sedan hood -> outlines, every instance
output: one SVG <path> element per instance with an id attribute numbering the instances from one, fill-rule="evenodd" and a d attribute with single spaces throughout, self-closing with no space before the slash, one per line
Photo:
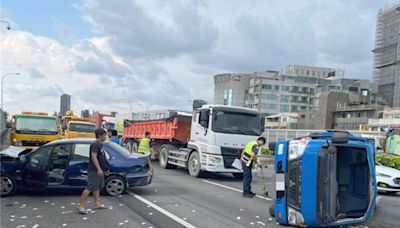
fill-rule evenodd
<path id="1" fill-rule="evenodd" d="M 20 153 L 24 151 L 25 149 L 17 147 L 11 146 L 9 146 L 9 147 L 1 151 L 0 150 L 0 155 L 2 156 L 6 156 L 16 158 L 18 157 Z"/>
<path id="2" fill-rule="evenodd" d="M 396 177 L 396 178 L 400 177 L 400 170 L 399 170 L 392 168 L 380 165 L 377 165 L 376 168 L 376 172 L 379 173 L 391 176 L 392 177 Z"/>

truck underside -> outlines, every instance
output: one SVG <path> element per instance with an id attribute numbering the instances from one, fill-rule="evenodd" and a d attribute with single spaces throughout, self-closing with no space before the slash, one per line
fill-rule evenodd
<path id="1" fill-rule="evenodd" d="M 366 151 L 364 149 L 351 147 L 338 147 L 337 158 L 337 171 L 338 193 L 338 198 L 337 213 L 339 217 L 352 218 L 363 217 L 367 210 L 369 205 L 369 192 L 370 174 Z"/>
<path id="2" fill-rule="evenodd" d="M 318 214 L 320 219 L 326 224 L 337 222 L 343 219 L 362 218 L 367 212 L 370 202 L 370 183 L 371 179 L 366 150 L 362 148 L 349 146 L 337 146 L 331 145 L 326 148 L 322 148 L 320 152 L 318 186 Z"/>

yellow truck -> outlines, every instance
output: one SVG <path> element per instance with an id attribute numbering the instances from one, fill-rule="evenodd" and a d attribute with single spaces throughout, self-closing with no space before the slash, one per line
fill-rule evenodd
<path id="1" fill-rule="evenodd" d="M 90 122 L 90 120 L 86 118 L 82 118 L 78 116 L 75 116 L 72 111 L 68 111 L 64 117 L 62 117 L 62 121 L 61 121 L 63 133 L 63 137 L 66 138 L 95 138 L 95 134 L 96 126 L 95 124 Z"/>
<path id="2" fill-rule="evenodd" d="M 32 150 L 49 142 L 56 140 L 60 138 L 58 126 L 56 117 L 50 116 L 46 113 L 42 112 L 22 112 L 21 114 L 17 114 L 12 116 L 11 137 L 11 146 L 21 147 L 27 150 Z"/>

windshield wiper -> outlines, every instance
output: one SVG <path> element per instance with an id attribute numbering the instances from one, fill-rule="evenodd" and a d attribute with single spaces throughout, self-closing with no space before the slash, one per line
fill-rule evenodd
<path id="1" fill-rule="evenodd" d="M 17 129 L 16 131 L 22 133 L 33 133 L 36 131 L 26 128 L 19 128 L 21 129 Z"/>
<path id="2" fill-rule="evenodd" d="M 243 130 L 239 131 L 239 133 L 249 135 L 259 135 L 259 132 L 258 132 L 251 130 Z"/>

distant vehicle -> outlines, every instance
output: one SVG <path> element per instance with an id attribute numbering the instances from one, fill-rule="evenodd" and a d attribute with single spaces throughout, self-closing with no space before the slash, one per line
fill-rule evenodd
<path id="1" fill-rule="evenodd" d="M 127 113 L 129 114 L 117 114 L 115 118 L 115 125 L 114 129 L 117 130 L 118 134 L 118 136 L 122 136 L 124 131 L 124 127 L 125 121 L 132 120 L 133 118 L 133 114 L 131 113 Z"/>
<path id="2" fill-rule="evenodd" d="M 400 155 L 400 128 L 390 128 L 386 135 L 385 148 L 385 153 L 396 155 Z"/>
<path id="3" fill-rule="evenodd" d="M 104 114 L 97 112 L 96 112 L 92 114 L 91 118 L 91 122 L 93 122 L 96 126 L 96 128 L 111 129 L 115 129 L 115 115 L 113 114 Z"/>
<path id="4" fill-rule="evenodd" d="M 344 226 L 366 222 L 374 212 L 377 192 L 377 185 L 375 171 L 375 155 L 374 140 L 360 137 L 356 137 L 346 132 L 338 132 L 328 131 L 310 135 L 310 136 L 287 141 L 278 141 L 275 148 L 276 196 L 274 207 L 270 208 L 270 213 L 279 224 L 303 227 L 329 227 Z"/>
<path id="5" fill-rule="evenodd" d="M 23 148 L 30 151 L 49 142 L 56 140 L 60 138 L 59 130 L 56 117 L 50 116 L 46 113 L 42 112 L 21 112 L 23 113 L 12 116 L 11 137 L 11 145 Z"/>
<path id="6" fill-rule="evenodd" d="M 116 120 L 115 117 L 110 117 L 107 116 L 103 117 L 101 128 L 102 127 L 104 129 L 115 129 Z"/>
<path id="7" fill-rule="evenodd" d="M 61 117 L 61 122 L 62 134 L 64 138 L 95 138 L 95 134 L 96 126 L 95 124 L 90 122 L 91 121 L 87 118 L 82 118 L 78 116 L 74 115 L 73 110 L 72 112 L 71 110 L 67 112 L 65 116 Z"/>
<path id="8" fill-rule="evenodd" d="M 379 192 L 386 192 L 393 193 L 400 192 L 400 170 L 384 166 L 380 163 L 376 163 L 376 174 L 378 189 Z"/>
<path id="9" fill-rule="evenodd" d="M 1 157 L 0 170 L 1 174 L 1 196 L 12 196 L 17 190 L 26 189 L 83 189 L 87 184 L 87 171 L 89 159 L 89 148 L 94 139 L 65 139 L 55 141 L 45 145 L 32 152 L 25 155 L 18 156 L 20 151 L 13 153 L 0 153 Z M 110 175 L 106 177 L 106 181 L 104 192 L 112 196 L 120 195 L 128 188 L 139 186 L 144 186 L 150 184 L 152 179 L 152 172 L 149 161 L 149 157 L 141 154 L 132 154 L 119 145 L 109 142 L 103 144 L 106 152 L 106 156 L 110 164 Z"/>
<path id="10" fill-rule="evenodd" d="M 139 141 L 147 131 L 151 133 L 151 137 L 153 141 L 153 151 L 158 154 L 160 166 L 166 169 L 180 167 L 188 169 L 190 176 L 199 177 L 203 171 L 219 173 L 232 173 L 234 177 L 242 178 L 243 171 L 232 166 L 236 158 L 239 159 L 244 148 L 249 141 L 257 139 L 262 133 L 264 129 L 264 118 L 258 111 L 247 108 L 219 105 L 212 105 L 200 100 L 193 101 L 193 114 L 185 112 L 172 112 L 166 117 L 161 119 L 140 121 L 126 121 L 123 139 L 123 145 L 129 150 L 133 152 L 137 151 Z"/>

